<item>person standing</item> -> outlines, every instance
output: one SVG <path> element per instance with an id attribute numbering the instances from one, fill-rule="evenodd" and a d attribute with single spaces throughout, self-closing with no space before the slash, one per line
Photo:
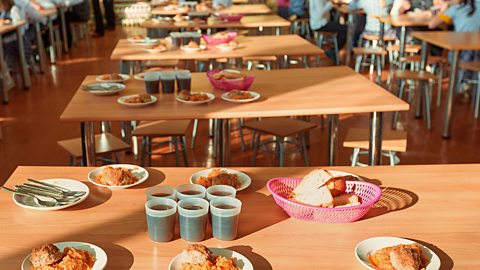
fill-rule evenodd
<path id="1" fill-rule="evenodd" d="M 95 31 L 94 36 L 103 36 L 105 32 L 105 25 L 104 20 L 100 6 L 99 0 L 92 0 L 92 4 L 94 13 L 95 25 Z M 105 10 L 106 24 L 107 22 L 106 28 L 111 31 L 115 30 L 115 21 L 114 4 L 113 0 L 103 0 L 103 5 Z"/>

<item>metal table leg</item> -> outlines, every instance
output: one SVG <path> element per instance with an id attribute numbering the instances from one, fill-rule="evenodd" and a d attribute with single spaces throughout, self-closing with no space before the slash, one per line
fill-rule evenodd
<path id="1" fill-rule="evenodd" d="M 329 138 L 328 159 L 328 165 L 331 166 L 335 165 L 338 145 L 338 130 L 339 116 L 337 115 L 330 115 L 328 116 L 329 126 Z"/>
<path id="2" fill-rule="evenodd" d="M 48 17 L 48 30 L 50 42 L 50 56 L 51 64 L 55 64 L 56 62 L 56 54 L 55 41 L 53 29 L 53 25 L 52 18 L 50 17 Z"/>
<path id="3" fill-rule="evenodd" d="M 3 45 L 3 39 L 1 34 L 0 36 L 0 66 L 1 74 L 2 79 L 0 83 L 1 90 L 3 97 L 3 102 L 4 104 L 8 103 L 9 100 L 8 95 L 9 87 L 8 89 L 7 81 L 4 75 L 5 74 L 9 71 L 4 60 Z"/>
<path id="4" fill-rule="evenodd" d="M 405 56 L 406 38 L 406 26 L 401 26 L 400 33 L 400 41 L 399 59 L 403 58 Z"/>
<path id="5" fill-rule="evenodd" d="M 349 66 L 350 65 L 352 49 L 352 45 L 354 32 L 354 15 L 352 14 L 347 14 L 347 30 L 346 45 L 345 65 Z"/>
<path id="6" fill-rule="evenodd" d="M 454 94 L 455 87 L 457 83 L 457 76 L 460 50 L 452 50 L 451 52 L 453 55 L 451 66 L 451 71 L 450 76 L 449 87 L 445 111 L 444 123 L 444 127 L 442 135 L 443 138 L 450 138 L 451 134 L 451 120 L 453 108 L 452 109 Z"/>
<path id="7" fill-rule="evenodd" d="M 24 90 L 29 88 L 31 83 L 30 78 L 28 67 L 26 60 L 24 47 L 23 36 L 19 27 L 16 31 L 17 33 L 17 37 L 19 54 L 21 67 L 22 71 L 23 79 Z"/>
<path id="8" fill-rule="evenodd" d="M 280 34 L 281 36 L 281 27 L 275 27 L 275 35 L 279 36 Z"/>
<path id="9" fill-rule="evenodd" d="M 81 129 L 82 151 L 82 162 L 84 166 L 94 166 L 96 165 L 95 158 L 96 154 L 95 145 L 95 136 L 94 123 L 92 122 L 82 122 L 81 125 Z"/>
<path id="10" fill-rule="evenodd" d="M 415 113 L 415 117 L 417 118 L 421 118 L 422 116 L 422 106 L 424 98 L 425 98 L 423 89 L 424 85 L 429 83 L 427 82 L 420 81 L 417 86 L 417 90 L 416 88 L 418 98 L 417 101 L 415 108 L 416 109 Z M 426 69 L 427 62 L 429 53 L 429 47 L 427 42 L 423 41 L 422 42 L 421 58 L 420 65 L 420 70 L 425 71 Z"/>
<path id="11" fill-rule="evenodd" d="M 381 165 L 382 136 L 383 116 L 383 112 L 372 112 L 370 116 L 370 127 L 369 150 L 369 165 L 373 166 L 376 165 Z"/>
<path id="12" fill-rule="evenodd" d="M 45 49 L 41 33 L 41 26 L 40 22 L 36 22 L 35 25 L 36 36 L 38 49 L 39 53 L 40 69 L 41 72 L 43 73 L 45 70 Z"/>
<path id="13" fill-rule="evenodd" d="M 228 166 L 230 163 L 230 120 L 228 119 L 218 119 L 219 134 L 218 135 L 219 142 L 218 147 L 218 153 L 217 157 L 219 158 L 219 166 Z"/>
<path id="14" fill-rule="evenodd" d="M 65 14 L 65 10 L 62 6 L 60 9 L 59 7 L 59 13 L 61 21 L 61 27 L 63 42 L 64 52 L 68 53 L 69 50 L 68 45 L 67 35 L 67 31 L 66 27 L 67 27 L 66 23 Z"/>

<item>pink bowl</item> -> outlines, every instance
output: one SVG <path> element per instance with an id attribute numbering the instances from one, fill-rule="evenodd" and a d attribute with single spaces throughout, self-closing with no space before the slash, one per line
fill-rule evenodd
<path id="1" fill-rule="evenodd" d="M 220 13 L 219 16 L 222 20 L 230 22 L 237 22 L 241 20 L 244 16 L 244 14 L 224 14 Z"/>
<path id="2" fill-rule="evenodd" d="M 218 70 L 213 70 L 207 71 L 207 76 L 210 82 L 215 89 L 217 89 L 228 92 L 234 90 L 248 90 L 254 82 L 255 76 L 250 75 L 243 78 L 244 79 L 232 80 L 228 80 L 224 79 L 220 80 L 216 80 L 212 78 L 213 74 L 215 74 L 222 71 L 217 69 Z"/>
<path id="3" fill-rule="evenodd" d="M 213 38 L 213 34 L 212 36 L 206 35 L 202 35 L 202 37 L 208 45 L 215 45 L 228 43 L 236 38 L 237 34 L 236 32 L 229 32 L 228 34 L 227 32 L 227 37 L 223 38 Z"/>
<path id="4" fill-rule="evenodd" d="M 302 178 L 273 178 L 267 184 L 267 188 L 272 194 L 275 201 L 290 217 L 306 221 L 330 223 L 345 223 L 357 221 L 365 215 L 369 210 L 381 197 L 381 190 L 379 186 L 367 182 L 357 181 L 346 181 L 346 192 L 355 194 L 361 198 L 361 204 L 357 206 L 330 208 L 304 205 L 288 199 L 288 196 L 297 185 L 301 182 Z"/>

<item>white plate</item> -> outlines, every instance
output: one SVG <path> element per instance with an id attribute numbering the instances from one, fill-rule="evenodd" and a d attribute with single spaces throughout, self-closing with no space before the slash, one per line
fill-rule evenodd
<path id="1" fill-rule="evenodd" d="M 81 182 L 77 180 L 57 178 L 53 179 L 49 179 L 41 180 L 40 181 L 58 186 L 74 191 L 81 191 L 86 192 L 79 200 L 66 205 L 50 207 L 42 206 L 36 204 L 33 198 L 29 196 L 25 196 L 17 194 L 13 194 L 13 199 L 14 203 L 21 207 L 33 210 L 46 211 L 51 211 L 63 209 L 76 205 L 82 202 L 87 198 L 89 194 L 89 190 L 88 186 Z M 41 196 L 37 196 L 41 199 L 44 198 Z"/>
<path id="2" fill-rule="evenodd" d="M 226 101 L 228 101 L 234 103 L 246 103 L 254 101 L 260 98 L 260 94 L 256 92 L 252 91 L 244 91 L 250 93 L 252 96 L 252 98 L 248 99 L 243 99 L 239 100 L 235 99 L 230 99 L 229 96 L 229 92 L 222 94 L 221 98 Z"/>
<path id="3" fill-rule="evenodd" d="M 121 78 L 122 79 L 112 80 L 105 80 L 102 78 L 104 75 L 108 75 L 109 74 L 105 74 L 96 77 L 96 81 L 103 83 L 119 83 L 124 82 L 128 80 L 129 80 L 130 76 L 126 74 L 118 74 Z"/>
<path id="4" fill-rule="evenodd" d="M 368 259 L 368 255 L 382 248 L 389 247 L 401 244 L 411 244 L 416 242 L 407 239 L 395 237 L 375 237 L 364 240 L 357 245 L 355 249 L 355 255 L 362 265 L 369 269 L 374 270 L 370 263 Z M 421 247 L 423 252 L 430 261 L 425 270 L 436 270 L 440 269 L 441 262 L 439 258 L 433 251 L 426 247 L 418 243 L 417 244 Z"/>
<path id="5" fill-rule="evenodd" d="M 134 183 L 129 185 L 117 186 L 104 185 L 96 182 L 95 177 L 100 174 L 101 174 L 105 166 L 99 167 L 89 172 L 88 176 L 88 180 L 92 183 L 98 186 L 114 189 L 123 189 L 135 186 L 140 184 L 144 182 L 148 179 L 149 175 L 148 171 L 145 169 L 141 167 L 135 165 L 123 164 L 114 164 L 110 165 L 107 165 L 116 168 L 120 167 L 130 169 L 132 169 L 132 173 L 139 179 L 138 181 Z"/>
<path id="6" fill-rule="evenodd" d="M 207 92 L 191 92 L 191 94 L 205 94 L 209 97 L 208 98 L 207 100 L 199 101 L 187 101 L 179 98 L 179 96 L 176 97 L 176 100 L 183 103 L 194 105 L 204 104 L 209 102 L 215 99 L 215 95 L 212 94 Z"/>
<path id="7" fill-rule="evenodd" d="M 157 98 L 155 96 L 151 95 L 150 94 L 151 100 L 150 102 L 140 103 L 128 103 L 124 100 L 138 95 L 134 94 L 136 95 L 130 95 L 122 96 L 117 99 L 117 102 L 128 107 L 142 107 L 147 106 L 156 102 L 157 100 Z"/>
<path id="8" fill-rule="evenodd" d="M 87 251 L 91 254 L 95 256 L 95 262 L 91 270 L 102 270 L 106 267 L 108 259 L 107 255 L 104 250 L 97 246 L 89 243 L 81 242 L 57 242 L 59 243 L 52 243 L 63 252 L 64 247 L 70 247 L 81 250 Z M 33 268 L 30 262 L 30 254 L 25 257 L 22 263 L 22 270 L 32 270 Z"/>
<path id="9" fill-rule="evenodd" d="M 205 50 L 206 48 L 206 46 L 204 45 L 199 45 L 199 47 L 197 48 L 191 48 L 187 46 L 189 45 L 184 45 L 180 47 L 182 48 L 181 49 L 187 53 L 191 53 L 200 51 L 201 50 Z"/>
<path id="10" fill-rule="evenodd" d="M 237 174 L 238 175 L 238 179 L 240 183 L 240 187 L 236 189 L 238 190 L 236 191 L 240 191 L 245 189 L 251 185 L 251 178 L 246 174 L 242 172 L 232 169 L 224 168 L 220 168 L 225 171 L 226 169 L 227 173 L 233 174 Z M 212 169 L 207 169 L 194 173 L 190 178 L 190 183 L 195 184 L 196 184 L 197 179 L 201 177 L 205 177 L 215 168 L 210 168 Z"/>
<path id="11" fill-rule="evenodd" d="M 134 44 L 142 46 L 149 46 L 156 45 L 160 43 L 160 40 L 154 39 L 142 39 L 144 40 L 139 40 L 133 41 Z"/>
<path id="12" fill-rule="evenodd" d="M 230 46 L 227 44 L 220 44 L 216 45 L 216 47 L 217 48 L 221 51 L 231 51 L 238 48 L 240 46 L 236 45 L 238 46 Z"/>
<path id="13" fill-rule="evenodd" d="M 102 96 L 113 95 L 124 90 L 125 90 L 125 85 L 120 83 L 92 83 L 94 84 L 83 85 L 82 84 L 81 89 L 90 93 L 94 95 Z M 101 88 L 105 90 L 90 90 L 90 88 Z M 111 89 L 108 87 L 112 87 L 110 86 L 115 86 L 115 88 Z"/>
<path id="14" fill-rule="evenodd" d="M 164 52 L 168 50 L 166 48 L 160 49 L 156 49 L 150 48 L 152 49 L 145 49 L 146 51 L 153 54 L 158 53 Z"/>
<path id="15" fill-rule="evenodd" d="M 237 259 L 237 261 L 236 266 L 240 268 L 242 270 L 252 270 L 254 269 L 252 264 L 246 257 L 239 253 L 228 249 L 218 248 L 209 248 L 213 254 L 214 255 L 218 255 L 223 256 L 227 258 L 231 258 L 233 257 Z M 180 253 L 170 262 L 168 270 L 180 270 L 182 269 L 182 265 L 185 261 L 182 255 L 182 253 Z"/>

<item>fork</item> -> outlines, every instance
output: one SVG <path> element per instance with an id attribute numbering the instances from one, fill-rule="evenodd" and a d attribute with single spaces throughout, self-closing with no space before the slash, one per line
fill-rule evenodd
<path id="1" fill-rule="evenodd" d="M 68 195 L 75 196 L 82 196 L 87 192 L 83 191 L 73 191 L 62 187 L 39 181 L 32 179 L 28 179 L 28 181 L 51 188 L 52 189 L 57 190 L 61 192 L 65 195 L 68 196 Z"/>
<path id="2" fill-rule="evenodd" d="M 51 198 L 55 201 L 49 201 L 43 200 L 32 194 L 14 190 L 4 187 L 0 187 L 0 188 L 4 190 L 12 193 L 21 195 L 25 196 L 29 196 L 33 198 L 37 204 L 46 207 L 52 207 L 64 205 L 71 203 L 69 202 L 63 202 L 61 203 L 56 200 L 57 199 Z"/>

